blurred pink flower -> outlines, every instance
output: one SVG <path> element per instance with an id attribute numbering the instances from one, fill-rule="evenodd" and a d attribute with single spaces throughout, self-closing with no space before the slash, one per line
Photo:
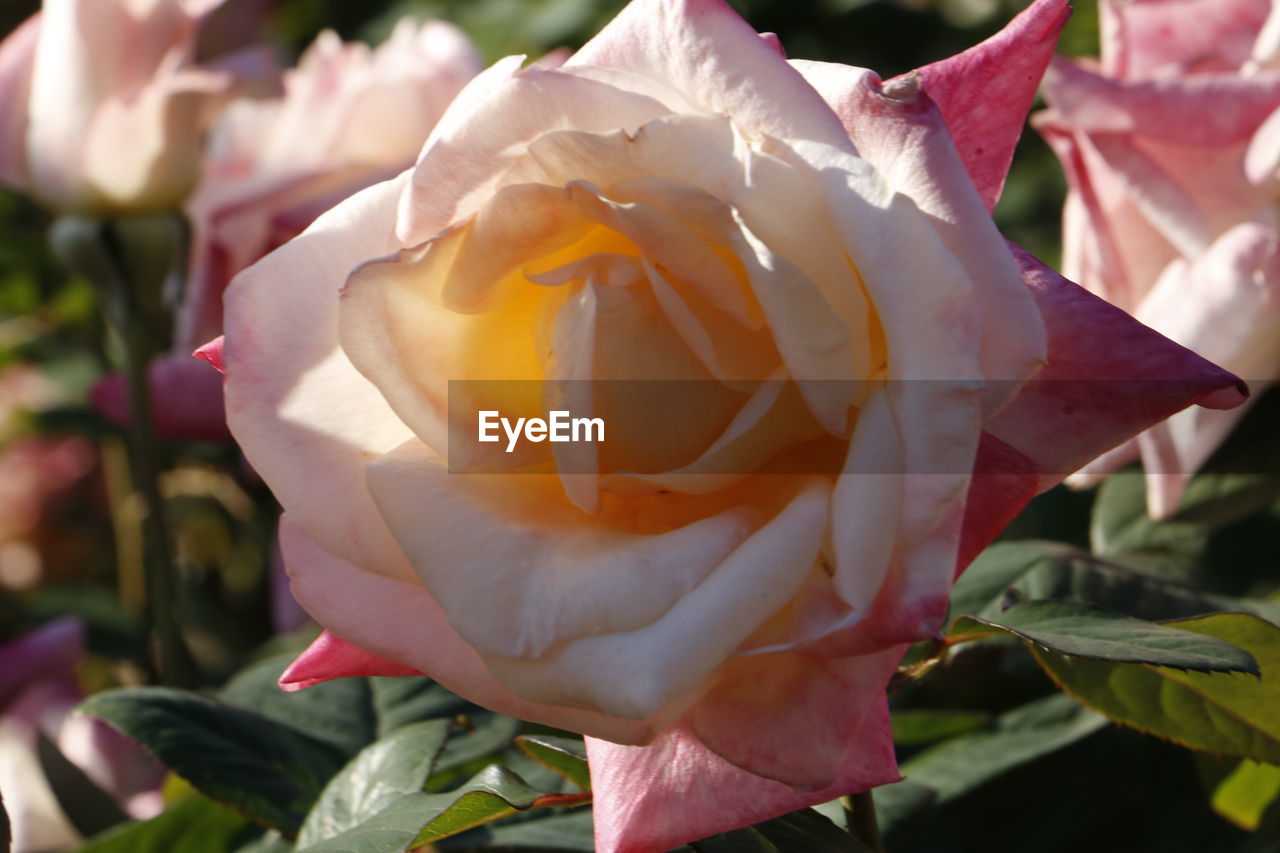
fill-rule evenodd
<path id="1" fill-rule="evenodd" d="M 150 366 L 157 431 L 165 437 L 190 440 L 229 440 L 223 409 L 221 376 L 189 357 L 192 350 L 222 332 L 222 295 L 233 275 L 307 228 L 315 217 L 354 192 L 409 168 L 439 116 L 466 82 L 479 71 L 482 61 L 466 36 L 457 27 L 441 21 L 418 22 L 402 18 L 386 42 L 376 48 L 341 41 L 333 32 L 324 32 L 285 76 L 283 98 L 234 100 L 215 122 L 204 164 L 204 179 L 186 206 L 193 228 L 192 260 L 186 294 L 177 316 L 174 351 Z M 110 376 L 93 391 L 94 404 L 114 422 L 128 422 L 124 378 Z"/>
<path id="2" fill-rule="evenodd" d="M 63 617 L 0 646 L 0 792 L 11 823 L 14 853 L 41 853 L 76 843 L 82 839 L 69 820 L 47 778 L 37 750 L 37 741 L 42 735 L 97 786 L 114 798 L 128 815 L 141 819 L 153 816 L 164 807 L 158 788 L 165 770 L 141 748 L 100 721 L 72 713 L 83 697 L 72 672 L 85 653 L 85 627 L 76 619 Z"/>
<path id="3" fill-rule="evenodd" d="M 1277 197 L 1280 193 L 1280 117 L 1267 121 L 1280 106 L 1280 72 L 1270 67 L 1280 20 L 1267 24 L 1271 0 L 1102 0 L 1102 55 L 1099 62 L 1056 60 L 1043 89 L 1050 108 L 1033 119 L 1062 162 L 1070 185 L 1064 216 L 1064 274 L 1178 342 L 1247 379 L 1256 393 L 1280 375 L 1280 256 L 1277 243 Z M 1157 518 L 1174 512 L 1187 479 L 1206 461 L 1243 414 L 1243 407 L 1226 412 L 1190 408 L 1087 466 L 1072 481 L 1083 486 L 1141 455 L 1147 472 L 1149 507 Z"/>
<path id="4" fill-rule="evenodd" d="M 195 66 L 194 55 L 199 22 L 222 0 L 45 0 L 42 10 L 0 44 L 0 181 L 29 193 L 60 212 L 96 213 L 166 210 L 178 206 L 197 181 L 201 142 L 213 103 L 225 93 L 232 78 L 231 72 Z"/>

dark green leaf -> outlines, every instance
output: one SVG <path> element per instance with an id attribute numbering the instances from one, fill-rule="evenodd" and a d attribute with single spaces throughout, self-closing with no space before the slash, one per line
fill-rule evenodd
<path id="1" fill-rule="evenodd" d="M 1048 599 L 1103 604 L 1109 609 L 1141 619 L 1162 620 L 1194 616 L 1217 611 L 1253 612 L 1264 617 L 1280 616 L 1280 607 L 1273 601 L 1247 599 L 1211 594 L 1183 583 L 1176 582 L 1103 559 L 1063 543 L 1031 540 L 997 543 L 984 551 L 954 584 L 950 614 L 996 617 L 1014 601 Z"/>
<path id="2" fill-rule="evenodd" d="M 346 762 L 342 754 L 330 744 L 256 714 L 189 692 L 165 688 L 148 687 L 119 689 L 96 694 L 79 707 L 82 712 L 101 718 L 148 748 L 160 760 L 199 791 L 238 810 L 249 817 L 288 834 L 296 833 L 305 815 L 329 778 Z"/>
<path id="3" fill-rule="evenodd" d="M 804 809 L 746 828 L 725 833 L 695 842 L 690 845 L 699 853 L 849 853 L 853 851 L 871 852 L 870 848 L 812 809 Z"/>
<path id="4" fill-rule="evenodd" d="M 495 765 L 487 768 L 459 789 L 443 794 L 414 793 L 398 796 L 372 818 L 340 835 L 304 849 L 300 853 L 397 853 L 463 832 L 477 826 L 535 806 L 569 805 L 566 798 L 533 788 L 509 770 Z"/>
<path id="5" fill-rule="evenodd" d="M 43 774 L 60 807 L 72 825 L 82 836 L 89 837 L 128 821 L 128 817 L 111 796 L 96 785 L 81 769 L 66 758 L 56 745 L 45 736 L 43 732 L 37 732 L 36 753 Z"/>
<path id="6" fill-rule="evenodd" d="M 1280 764 L 1280 667 L 1280 627 L 1248 614 L 1218 614 L 1175 623 L 1180 629 L 1229 642 L 1250 652 L 1260 668 L 1261 679 L 1239 673 L 1204 673 L 1140 664 L 1114 663 L 1064 657 L 1032 648 L 1039 662 L 1061 687 L 1080 701 L 1118 722 L 1198 750 Z"/>
<path id="7" fill-rule="evenodd" d="M 581 739 L 550 735 L 522 735 L 515 739 L 516 744 L 525 754 L 554 771 L 583 790 L 590 790 L 591 784 L 584 743 Z"/>
<path id="8" fill-rule="evenodd" d="M 304 821 L 298 840 L 298 847 L 307 847 L 337 836 L 374 816 L 399 796 L 421 791 L 446 740 L 450 725 L 448 720 L 432 720 L 403 727 L 387 737 L 365 748 L 331 780 Z"/>
<path id="9" fill-rule="evenodd" d="M 408 723 L 439 717 L 448 717 L 476 710 L 474 706 L 427 678 L 344 678 L 318 684 L 297 692 L 285 693 L 276 683 L 295 655 L 282 653 L 247 668 L 230 681 L 220 694 L 223 701 L 249 710 L 331 744 L 351 756 L 367 745 Z"/>
<path id="10" fill-rule="evenodd" d="M 436 846 L 442 850 L 475 851 L 493 848 L 535 848 L 540 851 L 581 851 L 587 853 L 594 851 L 593 817 L 590 809 L 578 809 L 565 813 L 545 812 L 530 815 L 527 819 L 518 821 L 511 819 L 477 828 L 438 842 Z"/>
<path id="11" fill-rule="evenodd" d="M 455 835 L 466 830 L 532 807 L 541 800 L 550 799 L 548 805 L 566 803 L 564 796 L 534 788 L 506 767 L 495 765 L 485 769 L 461 789 L 442 796 L 455 798 L 451 804 L 425 826 L 415 842 L 421 844 Z"/>
<path id="12" fill-rule="evenodd" d="M 990 715 L 980 712 L 962 711 L 905 710 L 892 712 L 891 725 L 895 744 L 902 746 L 915 746 L 947 738 L 985 727 L 992 721 Z"/>
<path id="13" fill-rule="evenodd" d="M 993 730 L 960 736 L 928 749 L 903 764 L 899 770 L 908 782 L 931 789 L 939 802 L 965 793 L 1012 768 L 1059 749 L 1093 733 L 1106 725 L 1106 719 L 1059 694 L 1041 699 L 999 716 Z"/>
<path id="14" fill-rule="evenodd" d="M 949 635 L 953 640 L 1010 634 L 1062 655 L 1101 661 L 1150 664 L 1204 672 L 1237 672 L 1258 673 L 1258 664 L 1249 653 L 1223 640 L 1168 625 L 1147 622 L 1079 602 L 1032 601 L 1014 606 L 996 616 L 978 617 L 960 616 L 951 625 Z"/>
<path id="15" fill-rule="evenodd" d="M 189 796 L 168 807 L 164 812 L 148 821 L 128 825 L 90 840 L 78 853 L 218 853 L 239 852 L 246 845 L 252 844 L 263 834 L 262 829 L 235 812 L 201 796 Z"/>

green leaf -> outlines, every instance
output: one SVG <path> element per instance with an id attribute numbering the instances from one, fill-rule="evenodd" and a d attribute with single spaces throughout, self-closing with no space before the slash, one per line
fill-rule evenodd
<path id="1" fill-rule="evenodd" d="M 1268 815 L 1280 810 L 1280 767 L 1243 760 L 1218 786 L 1213 793 L 1211 802 L 1215 811 L 1235 824 L 1248 831 L 1257 831 Z"/>
<path id="2" fill-rule="evenodd" d="M 994 730 L 960 736 L 928 749 L 902 764 L 899 770 L 909 783 L 931 789 L 935 794 L 935 801 L 940 802 L 962 795 L 1008 770 L 1066 746 L 1097 731 L 1106 725 L 1106 719 L 1059 694 L 1054 694 L 998 716 Z M 918 795 L 912 798 L 922 806 L 926 801 Z"/>
<path id="3" fill-rule="evenodd" d="M 471 828 L 532 807 L 542 801 L 544 805 L 566 805 L 589 800 L 544 791 L 532 787 L 517 775 L 505 767 L 495 765 L 485 769 L 459 791 L 437 796 L 457 797 L 446 809 L 424 826 L 414 843 L 422 844 L 451 836 Z"/>
<path id="4" fill-rule="evenodd" d="M 1145 476 L 1139 471 L 1126 471 L 1111 475 L 1099 486 L 1090 526 L 1091 549 L 1103 557 L 1123 556 L 1163 570 L 1174 569 L 1185 574 L 1201 559 L 1212 530 L 1209 525 L 1178 520 L 1156 521 L 1147 512 Z"/>
<path id="5" fill-rule="evenodd" d="M 982 712 L 962 711 L 906 710 L 892 712 L 891 721 L 894 743 L 900 746 L 914 746 L 940 740 L 983 728 L 991 722 L 991 716 Z"/>
<path id="6" fill-rule="evenodd" d="M 1179 629 L 1225 641 L 1249 651 L 1259 666 L 1261 679 L 1240 673 L 1201 673 L 1144 664 L 1105 662 L 1060 656 L 1032 648 L 1041 665 L 1067 693 L 1115 721 L 1192 748 L 1229 756 L 1280 764 L 1280 627 L 1248 614 L 1217 614 L 1175 623 Z"/>
<path id="7" fill-rule="evenodd" d="M 959 616 L 951 625 L 949 635 L 953 642 L 1009 634 L 1059 654 L 1099 661 L 1148 664 L 1205 672 L 1245 672 L 1258 675 L 1258 664 L 1249 653 L 1224 640 L 1168 625 L 1148 622 L 1078 602 L 1033 601 L 1014 606 L 994 617 Z"/>
<path id="8" fill-rule="evenodd" d="M 539 850 L 578 851 L 590 853 L 595 850 L 592 812 L 588 809 L 578 809 L 567 812 L 544 811 L 521 820 L 511 819 L 477 828 L 438 842 L 436 846 L 439 850 L 459 849 L 471 851 L 492 848 L 535 848 Z"/>
<path id="9" fill-rule="evenodd" d="M 471 777 L 496 761 L 503 750 L 509 747 L 522 726 L 519 720 L 477 708 L 472 712 L 456 717 L 458 725 L 463 731 L 452 733 L 436 763 L 434 774 L 426 783 L 426 789 L 436 791 L 451 787 Z"/>
<path id="10" fill-rule="evenodd" d="M 1100 558 L 1064 543 L 1031 540 L 997 543 L 984 551 L 956 582 L 952 593 L 951 616 L 966 614 L 982 617 L 996 617 L 1013 602 L 1043 599 L 1064 600 L 1106 604 L 1106 608 L 1139 618 L 1159 620 L 1193 616 L 1219 611 L 1253 612 L 1266 618 L 1280 615 L 1278 602 L 1215 595 L 1196 588 Z"/>
<path id="11" fill-rule="evenodd" d="M 373 817 L 398 796 L 421 791 L 448 736 L 450 724 L 448 720 L 431 720 L 403 727 L 391 735 L 365 748 L 331 780 L 304 821 L 298 840 L 298 847 L 306 847 L 337 836 L 357 826 L 364 820 Z"/>
<path id="12" fill-rule="evenodd" d="M 91 839 L 78 853 L 224 853 L 240 850 L 263 835 L 262 829 L 240 815 L 202 796 L 189 796 L 171 805 L 161 814 L 147 821 L 128 825 Z"/>
<path id="13" fill-rule="evenodd" d="M 804 809 L 749 827 L 710 837 L 690 844 L 697 853 L 857 853 L 871 853 L 871 849 L 813 809 Z"/>
<path id="14" fill-rule="evenodd" d="M 149 749 L 159 760 L 201 792 L 259 822 L 290 835 L 297 833 L 303 818 L 329 778 L 345 764 L 344 756 L 329 744 L 293 728 L 191 692 L 157 687 L 115 689 L 94 695 L 79 707 L 82 712 L 100 718 Z"/>
<path id="15" fill-rule="evenodd" d="M 585 802 L 585 797 L 567 797 L 533 788 L 506 768 L 495 765 L 487 768 L 459 789 L 443 794 L 412 793 L 396 797 L 374 817 L 335 837 L 300 850 L 304 853 L 397 853 L 436 841 L 529 808 L 567 805 Z"/>
<path id="16" fill-rule="evenodd" d="M 480 709 L 425 677 L 383 678 L 344 678 L 318 684 L 301 691 L 286 693 L 277 684 L 279 677 L 294 658 L 294 654 L 280 654 L 252 665 L 235 676 L 219 694 L 222 700 L 298 730 L 334 746 L 350 757 L 369 744 L 411 722 L 474 712 Z"/>
<path id="17" fill-rule="evenodd" d="M 591 783 L 584 743 L 581 739 L 550 735 L 523 735 L 515 738 L 515 743 L 526 755 L 554 771 L 583 790 L 591 790 Z"/>

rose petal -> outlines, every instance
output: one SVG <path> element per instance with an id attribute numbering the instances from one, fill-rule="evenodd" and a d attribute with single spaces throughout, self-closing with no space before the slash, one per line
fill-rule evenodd
<path id="1" fill-rule="evenodd" d="M 1049 336 L 1049 362 L 1006 409 L 985 426 L 995 436 L 1026 455 L 1043 471 L 1042 488 L 1048 488 L 1072 471 L 1141 430 L 1194 403 L 1214 408 L 1230 408 L 1244 401 L 1247 392 L 1239 379 L 1137 322 L 1132 317 L 1062 278 L 1016 246 L 1015 255 L 1044 316 Z"/>
<path id="2" fill-rule="evenodd" d="M 1280 104 L 1280 70 L 1266 70 L 1248 78 L 1228 73 L 1211 73 L 1168 79 L 1127 83 L 1104 76 L 1075 62 L 1055 58 L 1044 80 L 1044 97 L 1065 122 L 1079 129 L 1095 132 L 1152 134 L 1167 144 L 1215 146 L 1243 144 Z"/>
<path id="3" fill-rule="evenodd" d="M 379 676 L 408 676 L 423 675 L 419 671 L 405 664 L 379 657 L 336 636 L 326 629 L 290 665 L 279 678 L 279 684 L 285 691 L 294 692 L 335 678 Z"/>
<path id="4" fill-rule="evenodd" d="M 324 215 L 304 234 L 240 274 L 227 292 L 227 343 L 225 350 L 227 423 L 252 465 L 260 471 L 289 515 L 328 551 L 366 570 L 392 577 L 412 577 L 411 569 L 385 526 L 363 484 L 366 456 L 392 449 L 411 435 L 373 385 L 359 375 L 338 346 L 338 293 L 352 267 L 390 249 L 396 201 L 408 176 L 363 191 Z"/>
<path id="5" fill-rule="evenodd" d="M 1007 404 L 1019 381 L 1035 370 L 1042 361 L 1045 343 L 1043 325 L 1033 300 L 1020 283 L 1017 269 L 1008 253 L 997 247 L 1004 242 L 981 202 L 957 152 L 947 125 L 927 94 L 916 89 L 910 78 L 882 86 L 874 73 L 837 64 L 821 63 L 795 63 L 841 116 L 861 156 L 877 167 L 891 188 L 910 197 L 928 215 L 950 253 L 961 262 L 970 277 L 983 315 L 983 329 L 1000 329 L 1000 333 L 982 333 L 982 377 L 994 381 L 985 393 L 985 408 L 991 412 Z"/>
<path id="6" fill-rule="evenodd" d="M 659 853 L 687 841 L 734 829 L 854 792 L 899 780 L 886 707 L 878 695 L 855 730 L 849 732 L 842 763 L 833 784 L 819 791 L 802 791 L 733 766 L 708 748 L 685 727 L 669 728 L 647 747 L 628 747 L 589 737 L 587 743 L 593 786 L 596 849 L 601 853 Z M 836 696 L 826 694 L 834 704 L 821 718 L 823 725 L 845 712 Z M 812 726 L 790 730 L 800 738 L 814 731 Z M 807 686 L 823 694 L 821 682 Z"/>
<path id="7" fill-rule="evenodd" d="M 1102 34 L 1102 68 L 1106 75 L 1131 80 L 1198 72 L 1238 69 L 1250 58 L 1254 43 L 1272 5 L 1269 0 L 1180 0 L 1176 7 L 1166 3 L 1103 1 L 1099 5 Z"/>
<path id="8" fill-rule="evenodd" d="M 280 525 L 280 540 L 295 595 L 304 608 L 335 636 L 368 651 L 373 657 L 399 663 L 426 674 L 446 687 L 489 709 L 533 722 L 607 738 L 619 743 L 645 743 L 653 734 L 644 722 L 613 719 L 586 710 L 537 704 L 515 696 L 495 680 L 473 648 L 459 637 L 434 599 L 421 584 L 404 582 L 368 574 L 326 553 L 286 516 Z M 339 673 L 302 668 L 301 673 L 318 679 Z"/>
<path id="9" fill-rule="evenodd" d="M 918 69 L 920 87 L 939 108 L 961 158 L 989 211 L 999 198 L 1027 115 L 1060 33 L 1071 12 L 1066 0 L 1036 0 L 997 34 L 968 50 Z"/>
<path id="10" fill-rule="evenodd" d="M 566 63 L 566 67 L 593 65 L 619 69 L 662 81 L 691 100 L 702 113 L 731 116 L 735 125 L 749 135 L 814 140 L 849 150 L 848 138 L 829 108 L 785 61 L 775 47 L 765 41 L 723 0 L 635 0 Z"/>

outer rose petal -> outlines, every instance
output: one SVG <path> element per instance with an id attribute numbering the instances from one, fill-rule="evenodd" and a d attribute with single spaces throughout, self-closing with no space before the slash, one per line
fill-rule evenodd
<path id="1" fill-rule="evenodd" d="M 567 62 L 565 67 L 594 66 L 619 69 L 664 82 L 693 101 L 704 113 L 730 115 L 737 126 L 750 135 L 765 134 L 780 138 L 817 141 L 848 149 L 847 136 L 824 102 L 785 61 L 777 48 L 765 40 L 722 0 L 635 0 Z"/>
<path id="2" fill-rule="evenodd" d="M 1257 36 L 1268 16 L 1271 0 L 1181 0 L 1176 5 L 1166 2 L 1120 2 L 1104 0 L 1099 5 L 1102 33 L 1102 66 L 1105 74 L 1131 80 L 1193 72 L 1237 69 L 1249 59 Z"/>
<path id="3" fill-rule="evenodd" d="M 326 629 L 308 647 L 280 676 L 279 684 L 285 691 L 294 692 L 336 678 L 378 676 L 408 676 L 423 675 L 420 671 L 402 663 L 381 658 L 336 636 Z"/>
<path id="4" fill-rule="evenodd" d="M 1049 336 L 1048 363 L 1025 388 L 1011 405 L 985 426 L 993 435 L 1025 454 L 1044 472 L 1041 488 L 1047 488 L 1084 464 L 1138 432 L 1194 402 L 1213 408 L 1229 408 L 1245 401 L 1247 390 L 1239 379 L 1137 322 L 1129 315 L 1067 281 L 1022 250 L 1015 248 L 1015 255 L 1044 316 Z"/>
<path id="5" fill-rule="evenodd" d="M 319 622 L 327 626 L 334 635 L 369 652 L 375 658 L 398 661 L 405 666 L 424 673 L 476 703 L 496 711 L 530 721 L 604 737 L 623 743 L 645 743 L 653 734 L 646 722 L 608 718 L 590 711 L 536 704 L 512 695 L 493 678 L 474 649 L 457 635 L 443 611 L 423 586 L 367 574 L 324 551 L 286 516 L 280 524 L 280 541 L 297 600 Z M 330 657 L 317 666 L 306 652 L 299 667 L 309 683 L 350 674 L 346 667 L 354 662 L 349 658 L 338 659 L 333 670 L 327 666 L 336 662 Z M 379 665 L 365 658 L 370 667 Z"/>
<path id="6" fill-rule="evenodd" d="M 881 171 L 891 188 L 910 197 L 930 217 L 950 252 L 965 265 L 983 313 L 982 377 L 995 381 L 987 391 L 987 411 L 1006 404 L 1017 385 L 1009 380 L 1021 380 L 1037 368 L 1044 354 L 1044 327 L 1031 295 L 1018 282 L 1018 272 L 1009 254 L 994 247 L 1004 241 L 984 209 L 954 145 L 947 123 L 927 93 L 916 90 L 911 79 L 881 85 L 875 73 L 833 63 L 793 62 L 840 115 L 861 156 Z M 1000 333 L 986 332 L 999 327 Z"/>
<path id="7" fill-rule="evenodd" d="M 1250 77 L 1222 73 L 1194 75 L 1183 78 L 1128 83 L 1108 78 L 1077 63 L 1062 59 L 1053 60 L 1044 82 L 1045 99 L 1071 126 L 1092 132 L 1151 133 L 1158 127 L 1161 141 L 1168 144 L 1214 146 L 1246 143 L 1254 131 L 1280 104 L 1280 71 L 1267 70 Z"/>
<path id="8" fill-rule="evenodd" d="M 409 578 L 411 571 L 363 485 L 366 454 L 384 453 L 411 436 L 376 389 L 353 368 L 337 344 L 338 293 L 351 269 L 370 257 L 390 251 L 396 200 L 408 176 L 357 193 L 324 215 L 299 237 L 237 276 L 226 297 L 226 400 L 228 424 L 251 464 L 260 472 L 296 525 L 308 531 L 327 551 L 370 572 Z"/>
<path id="9" fill-rule="evenodd" d="M 1058 35 L 1071 13 L 1066 0 L 1037 0 L 998 33 L 977 46 L 918 70 L 922 88 L 939 108 L 962 159 L 989 211 L 993 210 L 1000 195 L 1031 104 L 1057 42 Z"/>
<path id="10" fill-rule="evenodd" d="M 1238 373 L 1261 391 L 1280 363 L 1280 275 L 1276 274 L 1280 251 L 1273 227 L 1260 222 L 1243 222 L 1223 234 L 1210 249 L 1189 264 L 1180 262 L 1171 265 L 1141 307 L 1138 318 L 1160 332 Z M 1243 406 L 1229 412 L 1184 411 L 1141 437 L 1144 464 L 1150 478 L 1148 491 L 1151 514 L 1165 518 L 1175 510 L 1185 482 L 1209 457 L 1245 411 Z M 1222 334 L 1227 327 L 1238 330 L 1233 334 Z"/>
<path id="11" fill-rule="evenodd" d="M 802 791 L 737 768 L 706 747 L 687 727 L 679 726 L 665 731 L 648 747 L 627 747 L 590 737 L 586 738 L 595 806 L 595 838 L 597 853 L 659 853 L 681 843 L 750 824 L 851 793 L 899 780 L 885 702 L 879 693 L 859 726 L 850 732 L 838 775 L 832 784 L 818 791 Z M 840 694 L 819 680 L 807 686 L 830 701 L 832 719 L 845 711 Z M 803 737 L 804 728 L 793 731 Z"/>

